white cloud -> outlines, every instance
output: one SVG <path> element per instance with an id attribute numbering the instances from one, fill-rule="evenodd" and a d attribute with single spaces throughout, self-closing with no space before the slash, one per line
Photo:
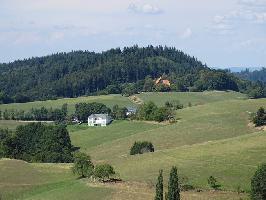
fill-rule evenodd
<path id="1" fill-rule="evenodd" d="M 261 7 L 262 5 L 262 7 L 266 6 L 266 0 L 239 0 L 239 4 L 245 5 L 248 6 L 257 7 Z"/>
<path id="2" fill-rule="evenodd" d="M 135 13 L 148 14 L 160 14 L 162 13 L 162 9 L 160 9 L 160 8 L 156 6 L 151 4 L 137 5 L 132 3 L 128 6 L 128 10 Z"/>
<path id="3" fill-rule="evenodd" d="M 239 0 L 236 8 L 227 13 L 223 15 L 216 15 L 213 19 L 212 23 L 211 28 L 214 32 L 221 34 L 226 34 L 233 33 L 237 28 L 242 27 L 242 30 L 244 27 L 248 27 L 248 25 L 257 24 L 265 24 L 266 22 L 266 0 Z"/>
<path id="4" fill-rule="evenodd" d="M 191 37 L 193 33 L 192 32 L 191 28 L 187 28 L 181 35 L 180 38 L 185 39 L 187 39 Z"/>

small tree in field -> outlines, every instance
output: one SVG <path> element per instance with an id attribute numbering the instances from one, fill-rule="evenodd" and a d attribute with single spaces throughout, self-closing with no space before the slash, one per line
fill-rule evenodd
<path id="1" fill-rule="evenodd" d="M 94 172 L 94 176 L 98 178 L 103 181 L 107 178 L 107 179 L 111 178 L 109 177 L 116 174 L 115 173 L 114 169 L 111 165 L 107 164 L 99 164 L 101 165 L 96 165 Z"/>
<path id="2" fill-rule="evenodd" d="M 215 177 L 211 176 L 208 178 L 208 182 L 209 186 L 215 190 L 216 190 L 220 189 L 221 186 L 218 182 Z"/>
<path id="3" fill-rule="evenodd" d="M 177 169 L 176 167 L 172 167 L 170 174 L 168 186 L 168 193 L 166 199 L 169 200 L 180 200 L 180 193 L 179 182 L 178 178 Z"/>
<path id="4" fill-rule="evenodd" d="M 74 165 L 72 169 L 73 173 L 78 175 L 82 178 L 89 177 L 93 175 L 93 172 L 94 166 L 91 160 L 90 156 L 89 156 L 84 153 L 79 152 L 74 155 Z"/>
<path id="5" fill-rule="evenodd" d="M 155 200 L 163 200 L 163 171 L 161 170 L 160 169 L 159 174 L 156 186 L 156 191 Z"/>
<path id="6" fill-rule="evenodd" d="M 265 200 L 266 198 L 266 164 L 262 164 L 264 165 L 259 166 L 257 170 L 252 178 L 251 183 L 251 199 L 254 200 Z"/>

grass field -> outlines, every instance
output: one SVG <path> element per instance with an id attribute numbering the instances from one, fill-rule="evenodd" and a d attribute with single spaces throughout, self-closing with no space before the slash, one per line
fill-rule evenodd
<path id="1" fill-rule="evenodd" d="M 52 200 L 63 199 L 70 200 L 75 199 L 75 197 L 79 196 L 79 199 L 93 199 L 96 195 L 98 200 L 106 199 L 108 195 L 110 195 L 112 189 L 102 188 L 97 188 L 97 189 L 89 187 L 85 184 L 75 178 L 71 172 L 69 164 L 30 164 L 23 161 L 9 160 L 0 160 L 0 197 L 5 200 L 14 199 L 19 199 L 36 200 L 47 199 Z"/>
<path id="2" fill-rule="evenodd" d="M 207 91 L 205 92 L 178 92 L 160 93 L 156 92 L 148 93 L 142 93 L 136 96 L 138 97 L 144 101 L 144 102 L 151 101 L 155 102 L 157 105 L 162 106 L 164 105 L 166 101 L 179 100 L 185 107 L 188 106 L 189 101 L 192 105 L 199 105 L 220 101 L 231 100 L 236 99 L 234 100 L 245 99 L 247 98 L 245 94 L 234 92 L 209 91 Z"/>
<path id="3" fill-rule="evenodd" d="M 70 113 L 73 113 L 75 108 L 75 104 L 83 102 L 89 103 L 94 102 L 102 103 L 106 105 L 111 108 L 115 105 L 124 106 L 131 106 L 133 103 L 126 97 L 124 97 L 120 95 L 108 95 L 104 96 L 91 96 L 85 97 L 71 98 L 67 98 L 55 100 L 39 101 L 32 102 L 28 103 L 22 103 L 4 104 L 0 105 L 0 110 L 11 109 L 20 110 L 24 110 L 26 111 L 31 109 L 32 108 L 38 108 L 42 107 L 51 108 L 61 108 L 62 105 L 66 103 L 68 104 L 68 108 Z"/>
<path id="4" fill-rule="evenodd" d="M 94 163 L 111 163 L 125 183 L 109 185 L 97 185 L 78 180 L 71 174 L 70 165 L 42 164 L 30 164 L 20 161 L 0 161 L 0 189 L 2 195 L 11 199 L 19 195 L 23 199 L 70 199 L 77 195 L 82 199 L 103 199 L 131 200 L 153 199 L 154 186 L 159 169 L 164 169 L 165 181 L 171 166 L 176 165 L 180 176 L 186 179 L 187 183 L 205 190 L 201 193 L 193 191 L 182 193 L 183 199 L 187 200 L 194 199 L 248 199 L 248 194 L 238 194 L 230 191 L 236 191 L 238 187 L 245 191 L 250 191 L 250 180 L 258 164 L 266 162 L 266 132 L 257 130 L 249 125 L 249 113 L 254 112 L 261 106 L 266 107 L 266 99 L 249 100 L 242 94 L 231 92 L 206 92 L 202 93 L 149 93 L 137 95 L 144 101 L 152 100 L 162 106 L 166 100 L 178 99 L 181 103 L 191 102 L 194 106 L 178 110 L 176 114 L 179 119 L 177 123 L 168 125 L 131 121 L 117 121 L 106 127 L 88 127 L 84 125 L 76 125 L 68 126 L 72 143 L 91 156 Z M 136 140 L 144 140 L 151 141 L 155 147 L 155 153 L 133 156 L 129 156 L 129 149 Z M 208 191 L 207 178 L 212 175 L 216 177 L 225 191 L 215 192 Z M 12 128 L 17 125 L 17 122 L 4 121 L 0 123 Z M 130 102 L 126 97 L 120 97 L 126 102 Z M 14 167 L 5 167 L 13 163 L 15 162 Z M 20 178 L 24 174 L 28 175 Z"/>

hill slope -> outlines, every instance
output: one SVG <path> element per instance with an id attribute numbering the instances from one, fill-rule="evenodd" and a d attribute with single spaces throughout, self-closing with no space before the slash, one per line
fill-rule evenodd
<path id="1" fill-rule="evenodd" d="M 246 191 L 250 191 L 250 179 L 256 169 L 257 165 L 265 161 L 266 150 L 265 146 L 266 138 L 266 132 L 260 131 L 249 125 L 249 113 L 254 112 L 261 106 L 266 106 L 266 99 L 258 99 L 254 100 L 246 99 L 245 95 L 233 92 L 205 92 L 201 93 L 142 93 L 137 96 L 144 101 L 154 100 L 157 105 L 162 105 L 164 101 L 176 99 L 183 103 L 192 102 L 193 106 L 179 110 L 175 113 L 180 120 L 174 124 L 154 124 L 145 122 L 127 121 L 117 121 L 106 127 L 89 127 L 85 125 L 72 125 L 68 126 L 73 145 L 80 147 L 80 150 L 91 155 L 94 163 L 110 163 L 114 166 L 116 171 L 126 183 L 106 185 L 77 180 L 71 173 L 69 164 L 65 165 L 59 164 L 30 164 L 20 161 L 0 161 L 0 194 L 7 199 L 22 197 L 18 199 L 74 199 L 85 199 L 90 197 L 97 200 L 108 199 L 127 199 L 131 200 L 153 199 L 155 183 L 159 169 L 163 169 L 166 183 L 171 166 L 176 165 L 180 176 L 190 184 L 205 190 L 201 192 L 190 191 L 182 193 L 185 199 L 248 199 L 248 194 L 239 194 L 227 191 L 237 191 L 239 187 Z M 132 144 L 138 140 L 144 140 L 151 141 L 155 147 L 155 152 L 136 156 L 129 156 L 129 150 Z M 208 192 L 207 178 L 212 175 L 216 177 L 226 191 L 216 192 Z M 58 100 L 58 104 L 71 102 L 81 100 L 79 98 Z M 126 102 L 128 98 L 116 95 L 113 101 Z M 9 105 L 13 106 L 20 106 L 29 107 L 32 103 Z M 103 97 L 95 97 L 95 101 L 101 101 Z M 108 102 L 112 104 L 113 94 Z M 54 105 L 54 100 L 49 103 Z M 9 126 L 17 126 L 16 123 Z"/>
<path id="2" fill-rule="evenodd" d="M 189 87 L 199 91 L 216 89 L 221 90 L 239 90 L 237 79 L 231 75 L 223 71 L 211 70 L 195 58 L 189 56 L 181 51 L 171 48 L 158 46 L 158 47 L 149 46 L 144 48 L 134 46 L 122 49 L 112 49 L 103 53 L 99 53 L 84 51 L 75 51 L 68 53 L 60 53 L 48 56 L 21 60 L 6 64 L 0 64 L 0 103 L 22 102 L 51 99 L 61 97 L 75 97 L 87 94 L 96 94 L 108 87 L 105 92 L 110 93 L 122 93 L 126 90 L 133 91 L 133 90 L 140 91 L 147 87 L 148 81 L 144 80 L 148 76 L 150 81 L 165 74 L 171 81 L 173 88 L 170 88 L 176 91 L 188 90 Z M 127 83 L 134 83 L 134 89 L 129 85 Z"/>

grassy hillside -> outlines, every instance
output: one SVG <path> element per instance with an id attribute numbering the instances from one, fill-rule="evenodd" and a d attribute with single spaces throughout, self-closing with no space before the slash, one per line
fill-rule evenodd
<path id="1" fill-rule="evenodd" d="M 90 197 L 96 199 L 113 199 L 118 200 L 127 199 L 131 200 L 153 199 L 154 185 L 159 169 L 164 169 L 165 181 L 171 166 L 177 165 L 180 176 L 186 179 L 188 183 L 200 188 L 208 189 L 207 178 L 212 175 L 216 177 L 222 185 L 222 189 L 229 191 L 236 191 L 238 187 L 246 191 L 250 191 L 250 179 L 259 163 L 266 162 L 266 132 L 260 131 L 249 125 L 249 113 L 254 112 L 261 106 L 266 106 L 266 99 L 249 100 L 242 94 L 231 92 L 207 92 L 205 93 L 146 93 L 138 95 L 143 101 L 153 100 L 159 105 L 163 105 L 166 100 L 177 99 L 184 103 L 191 101 L 195 106 L 185 108 L 176 112 L 178 122 L 170 125 L 131 121 L 117 121 L 106 127 L 88 127 L 84 125 L 76 125 L 68 127 L 73 145 L 80 147 L 80 150 L 91 155 L 95 163 L 111 163 L 123 180 L 128 182 L 115 185 L 92 184 L 85 181 L 76 180 L 69 169 L 69 165 L 31 164 L 20 161 L 0 161 L 0 190 L 3 196 L 14 197 L 20 196 L 24 199 L 71 199 L 77 194 L 81 200 Z M 195 199 L 247 199 L 247 194 L 240 195 L 229 192 L 210 192 L 206 191 L 199 193 L 193 192 L 182 193 L 184 199 L 188 200 Z M 136 140 L 144 140 L 151 141 L 155 147 L 155 153 L 133 156 L 129 156 L 129 149 Z M 120 99 L 120 102 L 130 102 L 126 97 L 110 96 Z M 18 123 L 1 121 L 11 127 Z M 115 103 L 113 98 L 109 103 Z"/>
<path id="2" fill-rule="evenodd" d="M 208 91 L 204 92 L 176 92 L 162 93 L 156 92 L 146 93 L 142 93 L 136 96 L 143 100 L 144 102 L 151 101 L 155 102 L 157 105 L 162 106 L 164 105 L 166 101 L 178 100 L 185 106 L 187 106 L 189 102 L 193 105 L 200 105 L 208 103 L 212 103 L 212 102 L 229 100 L 236 99 L 245 99 L 248 97 L 244 94 L 242 94 L 237 92 L 229 91 L 231 92 L 211 91 Z"/>
<path id="3" fill-rule="evenodd" d="M 19 199 L 36 200 L 47 199 L 51 200 L 62 199 L 73 200 L 77 195 L 80 199 L 84 199 L 92 198 L 96 196 L 98 200 L 105 199 L 111 193 L 111 189 L 100 188 L 96 189 L 88 187 L 88 186 L 80 181 L 76 180 L 72 174 L 70 169 L 70 165 L 66 164 L 30 164 L 23 161 L 9 160 L 0 160 L 0 197 L 5 200 L 14 199 Z"/>
<path id="4" fill-rule="evenodd" d="M 0 104 L 0 110 L 11 109 L 20 110 L 24 110 L 26 111 L 31 109 L 32 108 L 39 108 L 43 106 L 43 107 L 50 108 L 61 108 L 63 104 L 67 103 L 68 104 L 68 108 L 70 113 L 73 113 L 75 109 L 75 104 L 83 102 L 89 103 L 92 102 L 97 102 L 102 103 L 106 105 L 111 108 L 115 105 L 117 104 L 120 106 L 129 106 L 133 104 L 129 99 L 120 95 L 108 95 L 104 96 L 91 96 L 85 97 L 71 98 L 67 98 L 55 100 L 39 101 L 32 102 L 26 103 L 22 103 L 4 104 Z"/>
<path id="5" fill-rule="evenodd" d="M 135 126 L 137 133 L 113 140 L 110 140 L 95 146 L 91 146 L 90 143 L 82 143 L 89 137 L 86 133 L 86 130 L 89 135 L 90 129 L 82 130 L 78 140 L 73 140 L 74 144 L 81 147 L 81 150 L 90 154 L 96 161 L 103 162 L 110 162 L 116 167 L 123 178 L 130 180 L 150 182 L 154 182 L 157 173 L 160 168 L 168 169 L 173 165 L 177 165 L 181 174 L 189 178 L 190 182 L 199 187 L 207 188 L 207 177 L 213 175 L 218 177 L 225 189 L 234 190 L 239 186 L 245 190 L 249 190 L 249 181 L 257 165 L 264 162 L 265 158 L 261 156 L 265 153 L 266 147 L 264 147 L 265 139 L 264 133 L 259 133 L 253 128 L 248 126 L 249 120 L 249 112 L 255 112 L 257 108 L 266 104 L 266 98 L 259 100 L 234 100 L 220 101 L 199 106 L 190 107 L 177 112 L 177 116 L 181 118 L 179 122 L 175 124 L 159 127 L 144 131 L 137 129 L 138 125 L 131 121 L 131 126 Z M 137 140 L 147 140 L 152 142 L 155 146 L 155 153 L 138 156 L 130 156 L 129 153 L 130 146 Z M 106 134 L 111 130 L 113 125 L 106 128 Z M 124 133 L 126 129 L 122 128 L 120 133 Z M 79 132 L 75 132 L 70 134 L 72 135 L 79 134 Z"/>

